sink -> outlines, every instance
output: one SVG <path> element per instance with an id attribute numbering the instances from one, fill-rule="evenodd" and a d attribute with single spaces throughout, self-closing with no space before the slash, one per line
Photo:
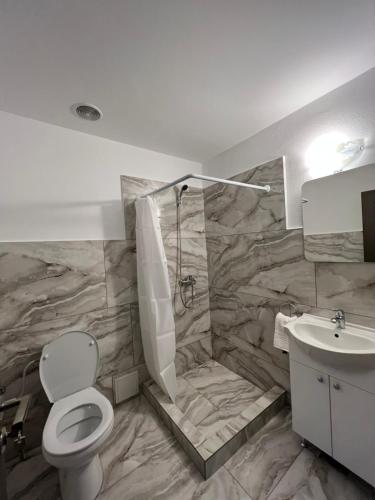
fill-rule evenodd
<path id="1" fill-rule="evenodd" d="M 364 355 L 375 354 L 375 329 L 349 323 L 346 323 L 346 327 L 342 330 L 338 329 L 330 320 L 325 318 L 307 314 L 303 314 L 301 317 L 289 323 L 286 327 L 292 336 L 298 341 L 306 345 L 328 352 L 355 355 Z"/>

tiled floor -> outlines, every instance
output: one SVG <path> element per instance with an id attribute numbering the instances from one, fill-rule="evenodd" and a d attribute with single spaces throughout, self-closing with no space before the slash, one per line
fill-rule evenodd
<path id="1" fill-rule="evenodd" d="M 343 470 L 315 452 L 300 448 L 300 439 L 291 431 L 289 410 L 283 410 L 255 435 L 218 471 L 208 481 L 204 480 L 167 429 L 163 425 L 144 397 L 138 397 L 116 408 L 115 429 L 102 454 L 102 460 L 105 470 L 105 479 L 99 500 L 191 500 L 195 499 L 218 500 L 375 500 L 374 490 L 354 476 L 346 474 Z M 57 472 L 45 463 L 40 455 L 35 455 L 13 469 L 9 478 L 11 499 L 34 500 L 57 500 Z"/>
<path id="2" fill-rule="evenodd" d="M 277 385 L 265 392 L 253 384 L 214 360 L 210 360 L 177 377 L 177 394 L 175 404 L 168 398 L 154 381 L 150 380 L 144 384 L 144 394 L 198 468 L 204 478 L 208 478 L 222 466 L 241 446 L 251 436 L 285 406 L 285 391 Z"/>

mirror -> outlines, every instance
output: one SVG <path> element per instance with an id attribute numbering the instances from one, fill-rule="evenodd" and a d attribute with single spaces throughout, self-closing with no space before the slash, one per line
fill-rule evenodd
<path id="1" fill-rule="evenodd" d="M 305 258 L 310 261 L 319 262 L 375 262 L 375 163 L 365 166 L 306 182 L 302 187 L 303 226 Z"/>

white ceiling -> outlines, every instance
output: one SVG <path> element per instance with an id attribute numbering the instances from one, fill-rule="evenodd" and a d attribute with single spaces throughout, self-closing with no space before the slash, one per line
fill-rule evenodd
<path id="1" fill-rule="evenodd" d="M 250 136 L 315 99 L 375 66 L 375 0 L 32 0 L 0 0 L 0 109 L 95 135 L 195 160 L 204 161 Z M 100 123 L 81 122 L 70 113 L 70 104 L 83 101 L 94 103 L 102 109 L 104 116 Z"/>

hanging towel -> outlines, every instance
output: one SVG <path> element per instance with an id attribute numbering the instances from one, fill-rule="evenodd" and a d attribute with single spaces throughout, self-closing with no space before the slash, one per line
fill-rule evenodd
<path id="1" fill-rule="evenodd" d="M 170 399 L 175 402 L 177 386 L 174 360 L 176 351 L 175 326 L 172 305 L 167 263 L 156 206 L 150 197 L 136 199 L 136 235 L 138 291 L 141 333 L 145 359 L 150 375 Z"/>
<path id="2" fill-rule="evenodd" d="M 280 349 L 284 351 L 289 352 L 289 338 L 288 334 L 285 329 L 286 324 L 293 320 L 297 319 L 297 316 L 290 317 L 283 314 L 284 313 L 278 312 L 275 319 L 274 344 L 273 342 L 274 347 Z"/>

